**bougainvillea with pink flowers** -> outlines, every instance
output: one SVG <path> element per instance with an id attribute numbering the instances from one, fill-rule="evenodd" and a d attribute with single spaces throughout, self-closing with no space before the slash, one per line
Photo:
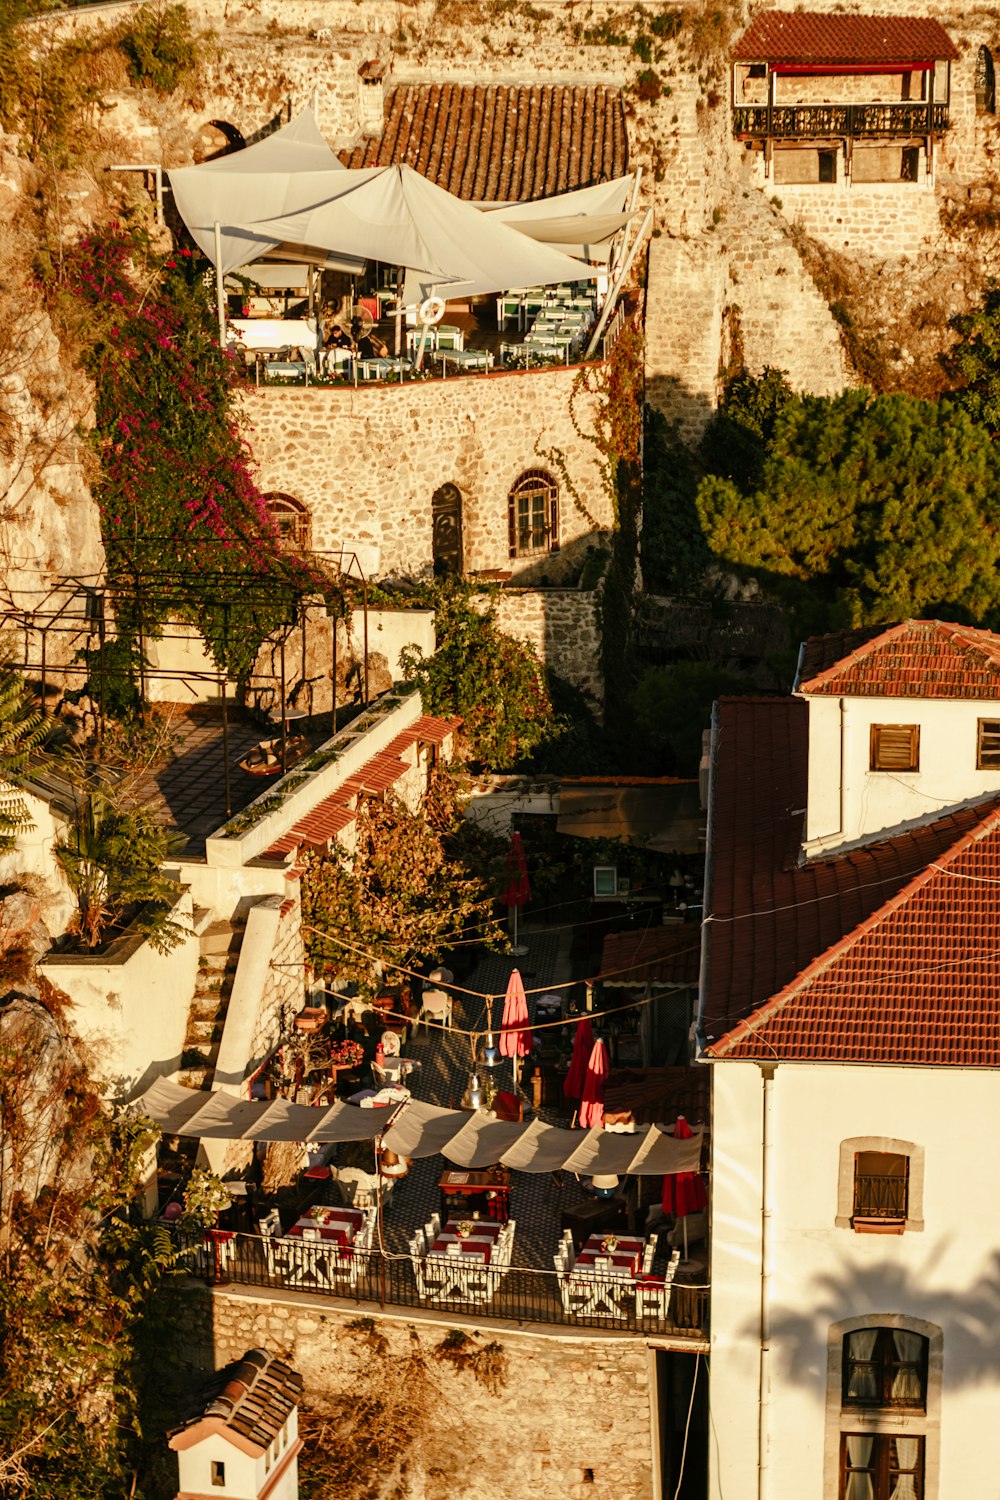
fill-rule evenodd
<path id="1" fill-rule="evenodd" d="M 283 554 L 263 496 L 254 479 L 250 453 L 236 409 L 239 377 L 229 354 L 218 347 L 212 316 L 211 270 L 187 248 L 160 259 L 147 254 L 137 237 L 116 226 L 85 237 L 64 253 L 61 284 L 86 309 L 86 365 L 96 384 L 96 419 L 93 441 L 101 463 L 96 488 L 118 631 L 153 633 L 169 613 L 190 619 L 200 627 L 220 666 L 235 676 L 246 671 L 267 634 L 288 619 L 301 595 L 323 593 L 335 608 L 342 601 L 334 583 L 315 564 Z"/>

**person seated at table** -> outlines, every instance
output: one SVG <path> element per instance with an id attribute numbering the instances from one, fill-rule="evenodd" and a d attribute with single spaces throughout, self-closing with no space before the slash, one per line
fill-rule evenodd
<path id="1" fill-rule="evenodd" d="M 330 327 L 324 340 L 324 349 L 354 349 L 354 344 L 347 332 L 339 323 L 333 323 Z"/>
<path id="2" fill-rule="evenodd" d="M 360 339 L 358 346 L 358 352 L 362 358 L 387 358 L 389 354 L 388 346 L 373 329 L 368 335 Z"/>

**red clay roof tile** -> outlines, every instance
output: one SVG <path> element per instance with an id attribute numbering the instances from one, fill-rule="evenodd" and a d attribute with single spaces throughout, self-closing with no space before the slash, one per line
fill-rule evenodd
<path id="1" fill-rule="evenodd" d="M 977 824 L 858 926 L 815 959 L 796 979 L 744 1020 L 708 1052 L 714 1056 L 930 1065 L 1000 1067 L 1000 976 L 996 965 L 1000 946 L 1000 813 L 995 800 Z"/>
<path id="2" fill-rule="evenodd" d="M 621 90 L 605 87 L 443 85 L 399 85 L 388 94 L 383 135 L 340 154 L 343 165 L 353 168 L 405 163 L 462 199 L 489 202 L 526 201 L 596 184 L 623 175 L 628 169 L 628 147 Z"/>
<path id="3" fill-rule="evenodd" d="M 988 631 L 935 620 L 923 621 L 910 620 L 876 633 L 865 633 L 819 637 L 807 642 L 803 652 L 798 690 L 807 694 L 937 698 L 1000 699 L 1000 637 Z"/>
<path id="4" fill-rule="evenodd" d="M 895 63 L 957 59 L 959 52 L 939 21 L 927 17 L 854 15 L 840 13 L 766 11 L 756 17 L 732 50 L 733 61 L 804 62 L 832 65 L 838 64 Z"/>
<path id="5" fill-rule="evenodd" d="M 736 1023 L 784 988 L 820 954 L 832 947 L 977 825 L 994 801 L 960 809 L 934 822 L 832 858 L 803 862 L 799 860 L 806 800 L 808 704 L 798 699 L 723 699 L 718 706 L 716 762 L 713 768 L 712 842 L 706 900 L 708 939 L 703 980 L 705 1033 L 710 1040 L 723 1037 Z"/>

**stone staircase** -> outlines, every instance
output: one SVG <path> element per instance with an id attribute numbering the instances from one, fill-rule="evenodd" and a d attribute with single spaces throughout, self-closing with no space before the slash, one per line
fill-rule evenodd
<path id="1" fill-rule="evenodd" d="M 211 1085 L 245 927 L 245 920 L 216 920 L 199 929 L 196 915 L 196 928 L 199 932 L 199 965 L 196 989 L 190 1007 L 180 1081 L 193 1088 L 208 1089 Z"/>

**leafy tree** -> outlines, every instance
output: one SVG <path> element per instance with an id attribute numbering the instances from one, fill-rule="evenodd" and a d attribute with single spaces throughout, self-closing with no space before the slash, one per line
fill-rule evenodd
<path id="1" fill-rule="evenodd" d="M 698 508 L 711 550 L 724 561 L 762 574 L 797 611 L 803 626 L 892 621 L 940 610 L 971 620 L 989 620 L 1000 615 L 1000 518 L 998 457 L 987 432 L 952 402 L 930 403 L 899 395 L 874 398 L 864 390 L 850 390 L 833 399 L 796 397 L 780 410 L 756 486 L 744 489 L 734 480 L 709 475 L 698 487 Z"/>
<path id="2" fill-rule="evenodd" d="M 173 91 L 195 70 L 198 60 L 198 49 L 184 5 L 154 5 L 143 8 L 120 25 L 117 34 L 117 43 L 126 60 L 131 81 L 136 84 L 149 87 L 159 94 L 167 94 Z"/>
<path id="3" fill-rule="evenodd" d="M 733 377 L 727 384 L 718 408 L 706 428 L 701 445 L 701 457 L 707 471 L 732 479 L 743 489 L 751 487 L 759 481 L 764 460 L 773 442 L 779 418 L 797 399 L 783 372 L 773 367 L 766 367 L 758 378 L 744 370 Z"/>
<path id="4" fill-rule="evenodd" d="M 495 605 L 480 609 L 471 604 L 472 586 L 454 583 L 443 585 L 437 594 L 435 621 L 438 649 L 427 659 L 416 649 L 401 654 L 404 677 L 419 684 L 425 713 L 460 716 L 472 757 L 494 771 L 510 769 L 530 754 L 556 727 L 543 669 L 532 647 L 507 635 L 497 627 Z"/>
<path id="5" fill-rule="evenodd" d="M 666 760 L 668 773 L 685 776 L 697 776 L 701 756 L 702 732 L 709 722 L 713 703 L 720 695 L 747 691 L 747 681 L 708 662 L 686 661 L 662 667 L 648 669 L 639 680 L 633 699 L 637 726 L 650 744 L 657 747 Z"/>
<path id="6" fill-rule="evenodd" d="M 647 406 L 645 424 L 643 520 L 640 540 L 643 577 L 647 588 L 654 593 L 685 591 L 696 587 L 710 559 L 696 505 L 697 479 L 691 459 L 675 427 L 670 426 L 661 413 Z"/>
<path id="7" fill-rule="evenodd" d="M 44 738 L 45 730 L 42 715 L 22 679 L 12 669 L 0 667 L 0 854 L 8 852 L 15 844 L 17 834 L 31 827 L 23 798 L 16 790 L 25 777 L 31 756 Z"/>
<path id="8" fill-rule="evenodd" d="M 350 852 L 340 849 L 329 855 L 309 854 L 302 884 L 303 923 L 309 955 L 316 967 L 357 983 L 364 991 L 374 992 L 394 966 L 410 968 L 421 961 L 439 957 L 452 943 L 480 939 L 500 941 L 501 929 L 492 919 L 493 893 L 487 874 L 503 848 L 463 817 L 452 780 L 444 772 L 435 773 L 419 814 L 413 814 L 399 801 L 361 803 L 357 814 L 355 848 Z M 335 940 L 342 936 L 350 948 Z"/>
<path id="9" fill-rule="evenodd" d="M 960 337 L 945 361 L 946 370 L 955 386 L 954 400 L 976 421 L 984 425 L 995 435 L 1000 429 L 1000 283 L 993 281 L 988 284 L 980 306 L 969 314 L 956 316 L 950 324 Z"/>
<path id="10" fill-rule="evenodd" d="M 78 909 L 76 928 L 88 947 L 98 947 L 109 932 L 121 925 L 138 905 L 135 926 L 159 952 L 167 952 L 183 939 L 186 931 L 169 916 L 180 888 L 160 870 L 170 851 L 171 837 L 143 808 L 117 808 L 98 790 L 86 789 L 80 796 L 76 816 L 66 836 L 55 846 L 55 853 L 77 898 Z"/>

